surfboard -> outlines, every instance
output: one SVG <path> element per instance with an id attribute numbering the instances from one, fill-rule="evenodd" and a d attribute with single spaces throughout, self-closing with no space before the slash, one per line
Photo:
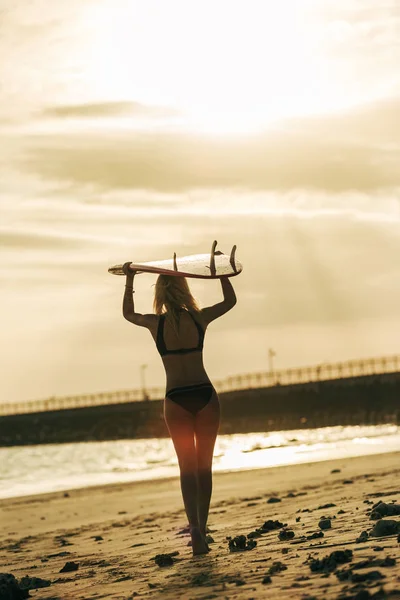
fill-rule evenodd
<path id="1" fill-rule="evenodd" d="M 181 257 L 177 257 L 175 252 L 173 258 L 156 261 L 140 263 L 131 263 L 130 268 L 138 273 L 147 273 L 164 274 L 191 278 L 214 279 L 221 277 L 232 277 L 241 273 L 243 266 L 241 262 L 235 258 L 236 244 L 232 249 L 230 256 L 216 249 L 217 241 L 214 241 L 210 253 L 191 255 Z M 109 267 L 108 272 L 115 275 L 125 275 L 122 269 L 123 265 L 120 264 Z"/>

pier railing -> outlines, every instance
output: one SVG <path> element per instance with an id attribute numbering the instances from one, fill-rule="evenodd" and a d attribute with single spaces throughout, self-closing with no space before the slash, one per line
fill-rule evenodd
<path id="1" fill-rule="evenodd" d="M 242 374 L 215 381 L 212 382 L 219 393 L 224 392 L 237 391 L 245 389 L 270 387 L 278 385 L 291 385 L 311 382 L 331 380 L 399 372 L 400 368 L 400 355 L 393 355 L 384 357 L 365 359 L 351 360 L 334 363 L 322 363 L 312 366 Z M 165 391 L 164 387 L 146 387 L 146 389 L 140 388 L 67 396 L 56 396 L 38 400 L 14 403 L 0 403 L 0 415 L 40 412 L 46 411 L 124 403 L 146 400 L 154 400 L 163 398 Z"/>

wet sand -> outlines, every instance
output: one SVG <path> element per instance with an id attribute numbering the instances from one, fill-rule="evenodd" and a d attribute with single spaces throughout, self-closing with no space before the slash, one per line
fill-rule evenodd
<path id="1" fill-rule="evenodd" d="M 32 598 L 60 600 L 99 598 L 122 599 L 139 598 L 188 599 L 235 598 L 248 600 L 252 598 L 335 599 L 400 598 L 400 514 L 395 514 L 400 503 L 400 453 L 394 453 L 333 461 L 214 475 L 214 490 L 209 522 L 210 534 L 214 540 L 209 555 L 192 557 L 178 481 L 174 479 L 113 485 L 34 496 L 0 500 L 0 572 L 13 574 L 20 583 L 22 577 L 39 578 L 50 585 L 29 591 Z M 25 587 L 39 585 L 41 581 L 24 579 Z M 171 555 L 155 559 L 160 554 Z"/>

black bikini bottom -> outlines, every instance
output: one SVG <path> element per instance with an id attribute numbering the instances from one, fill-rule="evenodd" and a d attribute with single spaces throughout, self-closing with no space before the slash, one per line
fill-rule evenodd
<path id="1" fill-rule="evenodd" d="M 214 389 L 213 385 L 210 383 L 202 383 L 202 384 L 183 386 L 170 389 L 166 393 L 166 397 L 170 399 L 192 414 L 195 415 L 207 405 L 211 399 Z"/>

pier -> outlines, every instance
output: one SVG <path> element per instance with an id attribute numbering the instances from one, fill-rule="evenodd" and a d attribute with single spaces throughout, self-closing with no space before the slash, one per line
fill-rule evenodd
<path id="1" fill-rule="evenodd" d="M 219 394 L 224 394 L 244 390 L 282 386 L 295 386 L 303 384 L 344 379 L 349 380 L 353 378 L 394 373 L 398 373 L 400 369 L 400 355 L 393 355 L 384 357 L 353 360 L 334 363 L 321 363 L 314 366 L 273 370 L 235 375 L 222 380 L 213 381 L 214 386 Z M 0 403 L 0 416 L 5 415 L 33 413 L 128 403 L 162 399 L 166 390 L 162 387 L 141 387 L 130 389 L 66 396 L 56 396 L 42 399 L 15 403 Z"/>
<path id="2" fill-rule="evenodd" d="M 375 425 L 383 423 L 400 424 L 400 384 L 399 355 L 383 358 L 354 361 L 304 368 L 240 375 L 215 383 L 220 398 L 222 413 L 220 433 L 227 434 L 274 431 L 344 425 Z M 168 433 L 163 417 L 163 388 L 137 389 L 67 397 L 60 397 L 18 404 L 3 404 L 0 419 L 0 446 L 6 446 L 161 437 L 167 437 Z"/>

